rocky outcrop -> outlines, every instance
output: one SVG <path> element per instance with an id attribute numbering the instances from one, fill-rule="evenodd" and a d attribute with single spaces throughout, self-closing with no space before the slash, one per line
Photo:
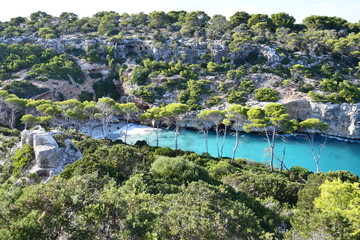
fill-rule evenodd
<path id="1" fill-rule="evenodd" d="M 284 105 L 291 118 L 301 121 L 310 118 L 317 118 L 329 125 L 328 131 L 326 132 L 328 135 L 356 140 L 360 140 L 360 103 L 356 104 L 348 104 L 314 103 L 305 98 L 300 98 L 286 102 L 282 102 Z M 199 111 L 195 111 L 186 114 L 182 120 L 181 127 L 196 128 L 199 124 L 197 117 Z M 213 108 L 214 109 L 224 110 L 230 105 L 224 104 Z M 257 104 L 254 103 L 254 106 L 265 106 L 267 103 Z"/>
<path id="2" fill-rule="evenodd" d="M 302 98 L 300 99 L 291 101 L 284 104 L 287 110 L 291 117 L 299 121 L 304 120 L 307 118 L 317 118 L 325 122 L 329 125 L 328 132 L 329 135 L 346 138 L 355 139 L 360 139 L 360 103 L 356 104 L 346 104 L 348 103 L 340 104 L 322 103 L 318 103 L 310 102 L 308 99 Z"/>
<path id="3" fill-rule="evenodd" d="M 126 58 L 133 55 L 146 53 L 152 56 L 157 60 L 173 61 L 176 62 L 179 60 L 190 63 L 198 63 L 203 57 L 207 55 L 211 56 L 211 61 L 217 62 L 221 62 L 223 57 L 231 59 L 244 58 L 254 51 L 258 51 L 259 54 L 266 58 L 269 63 L 278 63 L 281 59 L 274 49 L 264 45 L 249 44 L 242 47 L 240 51 L 234 52 L 230 51 L 229 47 L 219 40 L 209 40 L 202 42 L 197 42 L 190 38 L 178 39 L 174 38 L 162 43 L 149 40 L 143 40 L 136 38 L 130 38 L 121 40 L 114 42 L 110 41 L 105 37 L 96 37 L 91 39 L 87 39 L 80 35 L 68 35 L 61 38 L 51 39 L 46 39 L 29 36 L 24 36 L 9 38 L 0 37 L 0 43 L 13 44 L 11 43 L 21 44 L 30 43 L 37 44 L 50 49 L 56 53 L 61 54 L 66 52 L 71 54 L 72 50 L 81 51 L 85 51 L 95 47 L 100 52 L 105 52 L 108 46 L 114 48 L 114 58 Z"/>
<path id="4" fill-rule="evenodd" d="M 30 170 L 30 173 L 35 173 L 39 175 L 42 179 L 46 181 L 51 177 L 58 174 L 63 170 L 65 166 L 78 160 L 82 158 L 82 154 L 71 141 L 70 139 L 66 139 L 58 143 L 53 136 L 61 136 L 62 132 L 55 130 L 48 132 L 39 126 L 38 126 L 31 130 L 24 130 L 21 134 L 21 145 L 26 144 L 33 146 L 35 154 L 35 161 L 33 166 Z"/>

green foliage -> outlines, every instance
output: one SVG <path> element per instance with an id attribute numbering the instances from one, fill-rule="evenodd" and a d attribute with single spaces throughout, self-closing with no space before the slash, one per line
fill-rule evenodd
<path id="1" fill-rule="evenodd" d="M 49 39 L 58 38 L 58 36 L 57 36 L 55 31 L 52 29 L 48 27 L 44 27 L 46 28 L 40 28 L 38 31 L 39 37 L 42 38 Z"/>
<path id="2" fill-rule="evenodd" d="M 136 66 L 132 71 L 132 76 L 130 82 L 133 84 L 144 85 L 147 81 L 149 73 L 150 73 L 148 69 L 140 66 Z"/>
<path id="3" fill-rule="evenodd" d="M 240 174 L 235 174 L 227 176 L 223 181 L 233 186 L 237 190 L 248 194 L 254 197 L 265 199 L 269 197 L 272 197 L 277 200 L 281 203 L 288 203 L 294 206 L 297 202 L 297 193 L 302 187 L 300 183 L 296 183 L 292 182 L 283 175 L 276 173 L 261 173 L 263 174 L 248 172 L 243 172 Z"/>
<path id="4" fill-rule="evenodd" d="M 157 148 L 154 150 L 154 154 L 157 155 L 165 156 L 169 157 L 174 158 L 178 156 L 182 156 L 184 153 L 184 151 L 179 149 L 172 149 L 168 147 L 160 147 L 162 148 Z"/>
<path id="5" fill-rule="evenodd" d="M 81 102 L 86 101 L 92 101 L 94 97 L 94 94 L 90 92 L 86 91 L 82 91 L 78 96 L 78 97 Z"/>
<path id="6" fill-rule="evenodd" d="M 129 146 L 106 140 L 87 139 L 76 143 L 84 155 L 83 159 L 66 167 L 62 174 L 46 183 L 29 186 L 13 186 L 8 179 L 22 174 L 33 157 L 33 151 L 26 147 L 18 150 L 12 158 L 10 149 L 16 144 L 17 139 L 0 136 L 1 166 L 0 207 L 0 239 L 57 239 L 63 237 L 74 239 L 304 239 L 312 238 L 331 239 L 359 239 L 357 210 L 359 194 L 358 177 L 347 172 L 323 173 L 314 174 L 300 167 L 294 167 L 279 174 L 273 166 L 275 142 L 270 142 L 281 133 L 293 132 L 296 128 L 324 130 L 326 126 L 310 119 L 297 124 L 280 104 L 268 104 L 264 108 L 233 106 L 226 114 L 225 125 L 249 131 L 253 128 L 271 129 L 267 134 L 272 157 L 271 162 L 272 174 L 266 165 L 248 162 L 242 159 L 221 159 L 168 148 L 150 147 L 143 143 Z M 294 24 L 294 18 L 286 13 L 249 15 L 245 12 L 236 12 L 228 21 L 224 16 L 215 15 L 211 18 L 201 11 L 188 13 L 181 11 L 123 14 L 101 11 L 91 17 L 79 18 L 76 14 L 64 12 L 58 18 L 40 11 L 31 14 L 30 19 L 19 17 L 0 23 L 1 36 L 7 37 L 36 34 L 40 37 L 50 39 L 66 34 L 82 35 L 88 42 L 85 50 L 69 47 L 65 52 L 92 63 L 106 64 L 114 69 L 109 78 L 98 81 L 93 86 L 97 98 L 108 96 L 118 99 L 119 94 L 114 83 L 118 77 L 134 85 L 134 94 L 151 103 L 176 89 L 180 94 L 177 99 L 184 104 L 172 104 L 146 112 L 143 116 L 155 126 L 163 122 L 170 126 L 175 126 L 175 138 L 178 134 L 182 117 L 187 111 L 218 104 L 226 97 L 229 103 L 245 103 L 254 90 L 254 84 L 244 76 L 254 73 L 271 73 L 282 77 L 292 87 L 296 82 L 300 91 L 307 92 L 314 100 L 337 103 L 356 103 L 360 101 L 359 85 L 354 80 L 358 74 L 359 50 L 359 25 L 336 17 L 310 16 L 304 20 L 304 25 Z M 75 60 L 67 55 L 58 55 L 37 45 L 0 44 L 0 80 L 22 77 L 20 70 L 31 69 L 27 78 L 45 81 L 52 78 L 82 83 L 84 77 Z M 122 113 L 123 106 L 108 98 L 101 98 L 98 103 L 83 103 L 73 100 L 55 104 L 48 101 L 28 101 L 0 92 L 0 105 L 9 105 L 13 115 L 26 106 L 28 114 L 21 117 L 24 123 L 46 122 L 60 123 L 64 116 L 78 126 L 79 121 L 88 121 L 89 126 L 96 116 L 106 127 L 112 117 Z M 129 50 L 128 59 L 119 58 L 115 47 L 124 44 L 134 36 L 146 40 L 154 40 L 157 48 L 169 47 L 180 50 L 188 40 L 208 52 L 198 58 L 183 54 L 181 63 L 174 54 L 155 61 L 145 50 L 141 53 Z M 27 82 L 13 81 L 3 88 L 23 98 L 31 98 L 39 92 Z M 280 64 L 269 64 L 256 47 L 259 43 L 272 45 L 282 60 Z M 204 110 L 199 115 L 208 128 L 221 125 L 224 115 L 219 111 L 215 117 Z M 260 101 L 277 101 L 279 96 L 275 90 L 256 90 Z M 206 38 L 222 41 L 221 45 L 229 48 L 234 59 L 211 43 L 206 45 Z M 107 46 L 90 39 L 98 35 L 105 37 Z M 92 95 L 83 91 L 79 96 L 79 100 L 92 100 Z M 215 83 L 200 79 L 210 73 Z M 322 56 L 332 56 L 324 62 L 314 65 Z M 281 223 L 291 229 L 284 237 Z M 220 90 L 225 96 L 216 96 L 210 89 Z M 15 133 L 7 129 L 1 130 L 6 136 Z M 91 78 L 98 80 L 102 75 L 90 74 Z M 308 76 L 319 81 L 309 84 Z M 247 116 L 251 124 L 243 125 Z M 121 64 L 126 60 L 131 68 Z M 56 139 L 62 147 L 63 139 Z M 171 34 L 172 41 L 166 41 Z"/>
<path id="7" fill-rule="evenodd" d="M 154 103 L 155 99 L 154 88 L 152 84 L 150 84 L 146 86 L 142 86 L 133 94 L 136 96 L 144 100 L 149 103 Z"/>
<path id="8" fill-rule="evenodd" d="M 202 168 L 194 163 L 179 157 L 174 158 L 164 157 L 158 157 L 152 164 L 150 169 L 150 173 L 156 178 L 161 179 L 166 181 L 184 183 L 189 183 L 193 181 L 197 181 L 201 180 L 205 181 L 209 181 L 209 177 L 207 171 Z"/>
<path id="9" fill-rule="evenodd" d="M 28 81 L 12 81 L 11 83 L 3 87 L 2 89 L 7 91 L 8 93 L 13 94 L 14 94 L 20 98 L 31 98 L 37 95 L 39 95 L 49 90 L 50 89 L 44 88 L 40 88 Z"/>
<path id="10" fill-rule="evenodd" d="M 96 44 L 87 46 L 85 50 L 86 54 L 85 58 L 88 62 L 93 63 L 100 63 L 104 64 L 107 63 L 106 54 L 106 48 L 100 48 L 100 47 L 97 42 Z"/>
<path id="11" fill-rule="evenodd" d="M 44 50 L 40 45 L 32 44 L 26 44 L 22 46 L 18 44 L 14 44 L 8 45 L 0 42 L 0 80 L 12 78 L 12 73 L 13 73 L 26 68 L 29 68 L 35 64 L 37 64 L 48 61 L 54 55 L 48 49 Z"/>
<path id="12" fill-rule="evenodd" d="M 286 13 L 282 12 L 281 13 L 273 14 L 271 16 L 272 21 L 275 26 L 275 27 L 279 28 L 280 27 L 287 28 L 291 29 L 294 28 L 295 18 Z"/>
<path id="13" fill-rule="evenodd" d="M 278 93 L 276 90 L 268 88 L 260 88 L 255 90 L 255 94 L 254 96 L 256 100 L 263 102 L 275 102 L 279 100 L 280 98 Z"/>
<path id="14" fill-rule="evenodd" d="M 351 214 L 347 215 L 352 207 L 351 201 L 358 201 L 358 191 L 359 177 L 344 171 L 336 171 L 338 172 L 318 173 L 310 176 L 303 189 L 299 191 L 299 200 L 297 206 L 296 214 L 291 218 L 291 223 L 296 231 L 293 230 L 288 233 L 289 236 L 298 236 L 305 237 L 321 235 L 329 239 L 357 239 L 359 233 L 356 225 L 359 225 L 354 218 L 358 213 L 355 209 L 351 210 Z"/>
<path id="15" fill-rule="evenodd" d="M 312 91 L 308 92 L 309 97 L 316 101 L 323 102 L 342 103 L 346 102 L 347 103 L 356 103 L 360 102 L 360 89 L 359 85 L 346 80 L 340 82 L 336 80 L 332 79 L 326 79 L 324 78 L 319 85 L 320 90 L 327 94 L 317 93 Z"/>
<path id="16" fill-rule="evenodd" d="M 291 167 L 288 173 L 289 177 L 290 180 L 293 181 L 301 182 L 305 182 L 311 174 L 313 174 L 312 172 L 307 169 L 303 168 L 299 166 L 293 166 L 295 167 Z"/>
<path id="17" fill-rule="evenodd" d="M 220 105 L 222 103 L 222 99 L 218 96 L 213 96 L 209 98 L 208 98 L 205 103 L 207 107 L 210 107 Z"/>
<path id="18" fill-rule="evenodd" d="M 313 132 L 325 132 L 328 128 L 328 124 L 326 123 L 324 123 L 320 120 L 316 118 L 309 118 L 305 120 L 300 122 L 299 125 L 299 129 L 302 130 Z"/>
<path id="19" fill-rule="evenodd" d="M 44 63 L 33 65 L 26 78 L 29 79 L 36 79 L 41 78 L 50 79 L 50 78 L 58 80 L 65 80 L 70 81 L 71 79 L 78 83 L 84 83 L 84 75 L 80 67 L 76 63 L 73 59 L 66 55 L 62 54 L 63 55 L 56 56 L 50 59 L 48 63 Z"/>
<path id="20" fill-rule="evenodd" d="M 68 179 L 74 176 L 97 171 L 100 176 L 108 175 L 118 181 L 122 181 L 128 178 L 132 174 L 135 169 L 141 162 L 143 158 L 139 151 L 135 148 L 130 146 L 122 145 L 116 145 L 111 147 L 100 147 L 90 154 L 86 155 L 80 160 L 71 165 L 68 165 L 60 175 L 63 179 Z"/>
<path id="21" fill-rule="evenodd" d="M 203 30 L 206 26 L 210 18 L 205 12 L 201 11 L 192 11 L 194 12 L 187 13 L 184 19 L 185 20 L 179 33 L 185 36 L 192 36 L 197 32 Z"/>
<path id="22" fill-rule="evenodd" d="M 98 81 L 93 84 L 93 90 L 94 88 L 96 98 L 98 99 L 105 96 L 109 96 L 114 99 L 118 99 L 120 95 L 116 88 L 116 87 L 111 79 L 108 78 L 103 80 Z"/>
<path id="23" fill-rule="evenodd" d="M 310 91 L 314 90 L 314 88 L 311 84 L 305 83 L 301 84 L 299 87 L 299 91 L 304 93 L 308 93 Z"/>
<path id="24" fill-rule="evenodd" d="M 230 18 L 230 23 L 232 28 L 239 26 L 241 24 L 245 24 L 247 23 L 250 16 L 247 12 L 242 11 L 240 12 L 235 12 Z"/>
<path id="25" fill-rule="evenodd" d="M 181 103 L 185 103 L 189 106 L 191 110 L 195 110 L 200 108 L 198 104 L 203 94 L 205 94 L 209 93 L 210 89 L 208 80 L 189 80 L 187 83 L 187 89 L 180 92 L 179 96 L 178 97 L 178 101 Z"/>
<path id="26" fill-rule="evenodd" d="M 93 79 L 102 78 L 103 76 L 103 74 L 101 73 L 90 73 L 89 76 Z"/>
<path id="27" fill-rule="evenodd" d="M 273 23 L 271 19 L 269 18 L 267 14 L 252 14 L 250 18 L 249 18 L 247 23 L 250 27 L 254 27 L 259 24 L 261 23 L 265 23 L 265 28 L 271 29 L 273 27 Z"/>
<path id="28" fill-rule="evenodd" d="M 308 180 L 301 191 L 299 191 L 299 200 L 297 204 L 298 209 L 308 210 L 312 210 L 314 206 L 312 204 L 315 198 L 319 196 L 320 192 L 319 187 L 325 180 L 327 180 L 331 181 L 339 178 L 341 181 L 346 182 L 359 182 L 359 177 L 350 173 L 351 172 L 345 171 L 336 171 L 338 172 L 318 173 L 308 176 Z"/>
<path id="29" fill-rule="evenodd" d="M 343 239 L 355 239 L 360 237 L 360 231 L 358 227 L 360 224 L 360 211 L 359 207 L 360 201 L 360 191 L 359 182 L 355 183 L 342 182 L 342 181 L 338 179 L 331 182 L 327 180 L 320 186 L 320 196 L 314 200 L 314 207 L 319 213 L 321 217 L 327 219 L 327 231 L 331 232 L 331 235 Z M 332 228 L 336 225 L 336 229 Z"/>
<path id="30" fill-rule="evenodd" d="M 31 163 L 35 158 L 35 155 L 33 147 L 29 145 L 23 145 L 22 147 L 18 149 L 12 159 L 12 165 L 13 169 L 12 174 L 14 177 L 18 177 Z"/>
<path id="31" fill-rule="evenodd" d="M 333 29 L 338 30 L 344 29 L 347 27 L 348 23 L 346 20 L 338 17 L 330 17 L 326 16 L 310 15 L 312 16 L 307 17 L 303 20 L 303 24 L 307 26 L 306 27 L 319 30 L 329 29 L 329 30 Z"/>

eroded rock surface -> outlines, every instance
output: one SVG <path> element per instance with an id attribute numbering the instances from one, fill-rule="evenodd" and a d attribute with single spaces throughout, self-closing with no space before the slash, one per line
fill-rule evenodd
<path id="1" fill-rule="evenodd" d="M 33 166 L 30 170 L 31 173 L 35 173 L 39 175 L 42 179 L 46 181 L 51 177 L 58 174 L 63 170 L 65 166 L 78 160 L 82 158 L 82 154 L 81 153 L 72 142 L 70 139 L 66 139 L 59 144 L 55 139 L 54 136 L 63 134 L 59 131 L 55 130 L 49 132 L 45 131 L 42 127 L 38 126 L 31 130 L 24 130 L 21 135 L 21 145 L 26 144 L 32 145 L 34 149 L 35 153 L 35 162 Z"/>

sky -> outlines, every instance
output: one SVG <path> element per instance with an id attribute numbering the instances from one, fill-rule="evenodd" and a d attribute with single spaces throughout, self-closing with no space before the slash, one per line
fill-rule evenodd
<path id="1" fill-rule="evenodd" d="M 91 16 L 95 13 L 101 11 L 114 11 L 120 14 L 124 12 L 131 13 L 159 11 L 184 10 L 189 12 L 200 10 L 204 11 L 210 16 L 217 14 L 221 14 L 229 17 L 237 11 L 245 11 L 251 14 L 260 13 L 264 13 L 270 16 L 272 13 L 285 12 L 295 17 L 297 23 L 301 23 L 304 18 L 311 15 L 321 15 L 342 17 L 350 22 L 358 22 L 360 19 L 360 0 L 264 0 L 96 0 L 59 0 L 55 1 L 51 0 L 11 0 L 1 4 L 0 11 L 0 21 L 8 21 L 11 17 L 23 16 L 28 17 L 32 12 L 43 11 L 54 16 L 58 16 L 63 12 L 72 12 L 76 14 L 80 17 Z"/>

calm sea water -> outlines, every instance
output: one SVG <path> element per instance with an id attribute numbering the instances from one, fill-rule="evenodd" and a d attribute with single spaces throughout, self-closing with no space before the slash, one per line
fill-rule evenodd
<path id="1" fill-rule="evenodd" d="M 356 142 L 348 142 L 335 139 L 328 139 L 326 146 L 321 154 L 320 167 L 320 171 L 325 172 L 339 170 L 347 170 L 360 176 L 360 143 Z M 285 156 L 285 165 L 289 168 L 293 166 L 301 166 L 315 172 L 316 166 L 311 152 L 303 138 L 299 135 L 286 137 L 284 141 L 279 140 L 276 145 L 275 152 L 277 156 L 281 157 L 285 146 L 286 151 Z M 266 140 L 264 136 L 253 134 L 242 134 L 240 137 L 240 144 L 236 154 L 236 158 L 245 158 L 254 161 L 265 163 L 269 163 L 270 157 Z M 194 130 L 183 130 L 178 137 L 178 149 L 193 151 L 200 154 L 206 151 L 204 134 Z M 139 140 L 145 140 L 152 146 L 156 146 L 156 134 L 144 126 L 134 124 L 130 128 L 129 136 L 127 138 L 127 142 L 132 144 Z M 174 131 L 163 130 L 159 132 L 159 145 L 163 147 L 175 148 Z M 233 148 L 235 141 L 235 137 L 227 134 L 223 155 L 227 157 L 231 157 Z M 216 136 L 214 132 L 209 133 L 209 153 L 213 156 L 217 157 L 216 140 Z M 322 138 L 318 137 L 315 144 L 320 145 L 322 142 Z M 222 140 L 220 137 L 219 141 L 221 145 Z M 119 137 L 119 134 L 114 135 Z"/>

